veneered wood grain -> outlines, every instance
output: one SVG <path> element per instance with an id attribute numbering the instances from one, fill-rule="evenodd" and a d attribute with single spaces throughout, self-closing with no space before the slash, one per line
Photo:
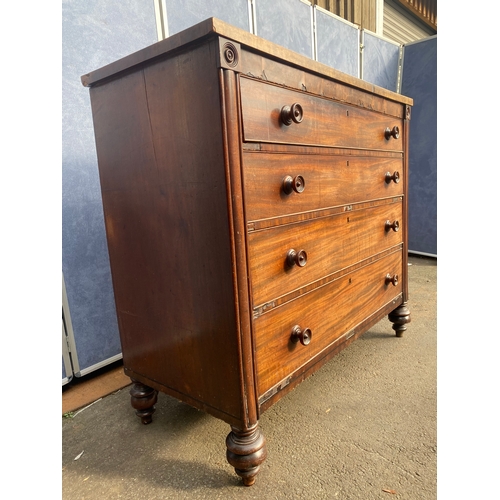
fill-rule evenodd
<path id="1" fill-rule="evenodd" d="M 348 156 L 282 153 L 245 152 L 243 156 L 245 187 L 246 217 L 249 222 L 280 216 L 356 203 L 363 201 L 401 195 L 403 191 L 403 183 L 385 182 L 385 172 L 399 171 L 402 180 L 404 174 L 402 160 L 390 157 Z M 305 190 L 300 193 L 293 192 L 287 196 L 282 189 L 282 182 L 286 175 L 294 177 L 300 174 L 305 180 Z"/>
<path id="2" fill-rule="evenodd" d="M 249 232 L 248 237 L 249 248 L 248 252 L 250 277 L 252 285 L 254 308 L 273 299 L 348 267 L 390 247 L 400 244 L 402 240 L 402 231 L 385 230 L 385 222 L 397 220 L 402 227 L 402 203 L 398 202 L 350 212 L 306 222 L 281 226 L 261 231 Z M 307 264 L 303 267 L 287 267 L 286 262 L 287 253 L 290 249 L 303 250 L 307 253 Z"/>
<path id="3" fill-rule="evenodd" d="M 351 273 L 347 273 L 340 278 L 326 286 L 270 311 L 254 320 L 254 332 L 256 340 L 256 357 L 258 377 L 258 390 L 261 395 L 318 356 L 340 337 L 349 332 L 401 293 L 401 281 L 395 286 L 385 284 L 385 277 L 387 273 L 401 275 L 401 252 L 398 251 Z M 308 346 L 291 342 L 290 335 L 295 324 L 303 328 L 310 328 L 312 332 L 312 340 Z"/>
<path id="4" fill-rule="evenodd" d="M 403 143 L 401 135 L 399 139 L 386 139 L 384 135 L 386 128 L 392 129 L 395 125 L 403 133 L 403 119 L 391 117 L 368 110 L 312 95 L 308 93 L 287 89 L 258 80 L 240 77 L 244 141 L 298 144 L 305 144 L 313 146 L 319 146 L 396 151 L 403 151 Z M 280 119 L 280 113 L 283 106 L 289 106 L 297 102 L 303 107 L 303 119 L 301 123 L 293 123 L 287 127 Z"/>
<path id="5" fill-rule="evenodd" d="M 340 337 L 326 348 L 317 356 L 311 359 L 295 371 L 292 376 L 287 377 L 284 382 L 282 381 L 259 397 L 261 413 L 266 410 L 296 387 L 300 383 L 318 370 L 340 352 L 361 336 L 395 309 L 403 302 L 402 294 L 398 294 L 394 299 L 387 303 L 360 322 L 346 334 Z M 392 332 L 388 332 L 388 336 L 392 336 Z"/>

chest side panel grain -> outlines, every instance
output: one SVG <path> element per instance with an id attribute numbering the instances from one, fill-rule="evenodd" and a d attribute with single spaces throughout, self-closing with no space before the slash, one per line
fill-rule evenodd
<path id="1" fill-rule="evenodd" d="M 242 412 L 239 373 L 240 358 L 237 335 L 221 121 L 219 82 L 213 46 L 206 44 L 157 62 L 121 78 L 91 89 L 92 101 L 110 257 L 125 368 L 165 387 L 181 399 L 208 410 L 212 408 L 238 418 Z"/>

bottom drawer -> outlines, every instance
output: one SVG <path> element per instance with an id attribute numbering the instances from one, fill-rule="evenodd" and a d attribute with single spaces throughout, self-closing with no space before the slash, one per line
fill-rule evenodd
<path id="1" fill-rule="evenodd" d="M 256 345 L 256 363 L 259 397 L 315 357 L 320 356 L 323 351 L 340 337 L 349 332 L 360 323 L 402 293 L 402 252 L 399 250 L 380 259 L 346 274 L 328 284 L 272 310 L 254 320 L 254 333 Z M 292 333 L 297 324 L 306 337 L 310 332 L 310 342 L 306 345 L 302 344 L 300 332 L 292 338 Z M 396 283 L 388 281 L 387 276 L 399 275 Z M 302 339 L 307 344 L 307 337 Z"/>

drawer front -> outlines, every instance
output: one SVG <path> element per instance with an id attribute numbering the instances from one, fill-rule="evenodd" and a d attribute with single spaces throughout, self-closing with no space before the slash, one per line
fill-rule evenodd
<path id="1" fill-rule="evenodd" d="M 250 275 L 252 286 L 253 303 L 255 307 L 322 278 L 402 242 L 402 203 L 399 201 L 370 208 L 353 211 L 305 222 L 280 226 L 270 229 L 248 233 Z M 387 220 L 392 224 L 397 223 L 392 227 L 386 226 Z M 293 257 L 292 250 L 297 254 Z"/>
<path id="2" fill-rule="evenodd" d="M 402 254 L 400 250 L 355 271 L 347 274 L 328 285 L 268 312 L 254 320 L 254 333 L 256 345 L 256 360 L 259 397 L 316 356 L 341 336 L 349 332 L 361 322 L 394 299 L 401 293 L 401 280 L 395 285 L 386 282 L 386 275 L 394 276 L 396 273 L 401 279 L 402 265 Z M 312 333 L 309 345 L 303 345 L 299 342 L 292 342 L 292 331 L 297 324 L 302 331 L 309 329 Z"/>
<path id="3" fill-rule="evenodd" d="M 355 203 L 368 200 L 402 195 L 404 182 L 403 162 L 401 158 L 294 154 L 253 152 L 245 152 L 243 156 L 246 215 L 248 221 L 252 221 L 302 212 Z M 392 178 L 386 176 L 388 172 Z"/>
<path id="4" fill-rule="evenodd" d="M 324 98 L 318 97 L 302 92 L 287 89 L 263 82 L 240 77 L 243 123 L 243 135 L 245 141 L 311 145 L 395 151 L 401 151 L 403 147 L 403 119 L 340 103 Z M 296 123 L 292 120 L 290 125 L 285 125 L 281 115 L 284 106 L 291 106 L 296 103 L 302 107 L 302 122 Z M 399 127 L 399 138 L 390 137 L 386 139 L 385 130 Z"/>

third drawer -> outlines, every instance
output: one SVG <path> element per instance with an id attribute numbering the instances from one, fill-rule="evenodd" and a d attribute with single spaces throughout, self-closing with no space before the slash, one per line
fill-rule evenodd
<path id="1" fill-rule="evenodd" d="M 402 201 L 384 202 L 384 204 L 309 221 L 281 226 L 248 234 L 248 247 L 250 274 L 254 307 L 257 306 L 339 271 L 391 247 L 398 245 L 403 241 Z"/>

